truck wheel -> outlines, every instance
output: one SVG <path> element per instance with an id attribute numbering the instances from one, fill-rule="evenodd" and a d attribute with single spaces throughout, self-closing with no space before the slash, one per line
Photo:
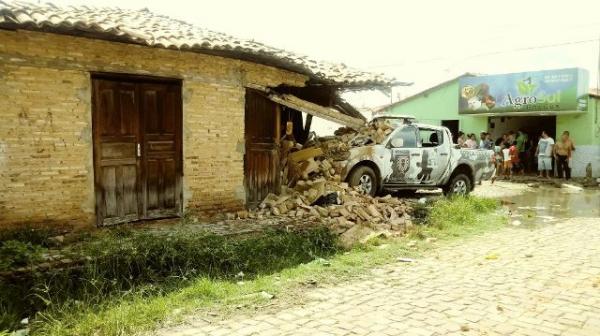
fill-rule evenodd
<path id="1" fill-rule="evenodd" d="M 373 169 L 367 166 L 361 166 L 354 170 L 348 180 L 351 187 L 359 187 L 362 193 L 374 196 L 376 195 L 378 189 L 378 185 L 377 176 L 373 170 Z"/>
<path id="2" fill-rule="evenodd" d="M 448 196 L 465 196 L 469 194 L 471 190 L 472 184 L 471 180 L 465 174 L 459 173 L 452 177 L 449 183 L 445 186 L 444 190 L 444 194 Z"/>

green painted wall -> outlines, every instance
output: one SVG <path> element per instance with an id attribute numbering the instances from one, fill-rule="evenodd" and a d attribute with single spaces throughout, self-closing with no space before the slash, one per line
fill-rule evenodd
<path id="1" fill-rule="evenodd" d="M 405 100 L 401 103 L 394 106 L 386 113 L 395 114 L 414 115 L 420 122 L 428 124 L 440 125 L 442 120 L 459 120 L 459 130 L 468 133 L 478 133 L 487 129 L 487 117 L 462 116 L 458 114 L 458 81 L 455 80 L 428 93 L 422 94 Z"/>
<path id="2" fill-rule="evenodd" d="M 576 140 L 576 144 L 587 145 L 600 145 L 600 109 L 599 100 L 596 98 L 590 97 L 588 103 L 588 112 L 583 114 L 578 114 L 557 116 L 557 135 L 566 130 L 570 131 L 572 137 Z M 595 111 L 597 107 L 599 111 Z"/>
<path id="3" fill-rule="evenodd" d="M 458 79 L 431 90 L 431 91 L 408 98 L 390 108 L 386 113 L 394 114 L 413 115 L 421 122 L 440 126 L 442 120 L 459 120 L 459 130 L 464 132 L 477 134 L 488 129 L 487 116 L 458 115 Z M 558 135 L 565 130 L 569 130 L 576 143 L 582 145 L 600 145 L 600 115 L 596 116 L 596 104 L 600 104 L 600 100 L 590 97 L 588 107 L 588 113 L 558 115 L 556 129 Z M 600 105 L 598 105 L 598 114 L 600 114 Z"/>

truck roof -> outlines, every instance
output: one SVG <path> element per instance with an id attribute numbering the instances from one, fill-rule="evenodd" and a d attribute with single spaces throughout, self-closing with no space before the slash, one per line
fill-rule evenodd
<path id="1" fill-rule="evenodd" d="M 443 126 L 426 124 L 422 123 L 416 123 L 412 122 L 414 123 L 407 124 L 403 126 L 412 125 L 413 125 L 417 127 L 427 128 L 437 130 L 443 130 L 446 128 Z"/>

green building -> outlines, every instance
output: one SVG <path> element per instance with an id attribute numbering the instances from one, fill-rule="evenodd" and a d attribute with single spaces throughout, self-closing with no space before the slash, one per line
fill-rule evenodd
<path id="1" fill-rule="evenodd" d="M 594 177 L 600 176 L 600 94 L 599 90 L 589 91 L 587 71 L 576 68 L 564 69 L 485 76 L 480 76 L 468 73 L 437 85 L 407 98 L 379 109 L 378 114 L 402 115 L 411 115 L 417 118 L 420 122 L 446 126 L 455 134 L 459 132 L 479 134 L 483 131 L 491 133 L 493 140 L 510 131 L 524 130 L 533 139 L 537 139 L 543 129 L 555 140 L 568 129 L 576 146 L 572 161 L 572 176 L 586 176 L 586 166 L 591 162 Z"/>

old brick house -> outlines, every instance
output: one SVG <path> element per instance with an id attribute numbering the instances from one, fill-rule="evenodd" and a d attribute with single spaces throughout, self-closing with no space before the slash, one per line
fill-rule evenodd
<path id="1" fill-rule="evenodd" d="M 207 30 L 144 10 L 137 11 L 108 8 L 69 7 L 0 0 L 0 227 L 22 223 L 69 223 L 77 225 L 105 225 L 128 221 L 181 215 L 184 211 L 213 212 L 238 209 L 261 198 L 277 184 L 277 142 L 281 134 L 281 124 L 292 119 L 300 137 L 305 131 L 298 110 L 349 125 L 361 124 L 360 114 L 338 98 L 336 90 L 359 87 L 389 85 L 389 80 L 381 76 L 353 70 L 341 65 L 317 62 L 289 52 Z"/>

